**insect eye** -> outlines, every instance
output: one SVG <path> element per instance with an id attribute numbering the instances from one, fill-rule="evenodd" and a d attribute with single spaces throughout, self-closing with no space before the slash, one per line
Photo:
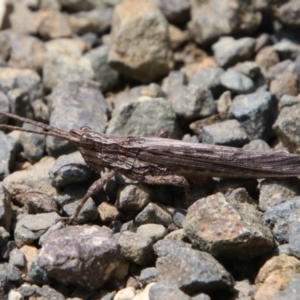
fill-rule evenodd
<path id="1" fill-rule="evenodd" d="M 91 128 L 87 126 L 82 126 L 80 129 L 83 131 L 87 131 L 91 130 Z"/>

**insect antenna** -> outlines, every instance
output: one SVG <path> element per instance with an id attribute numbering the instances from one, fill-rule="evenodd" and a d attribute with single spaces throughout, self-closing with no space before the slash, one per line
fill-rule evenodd
<path id="1" fill-rule="evenodd" d="M 4 115 L 10 118 L 21 121 L 22 122 L 30 124 L 40 128 L 44 130 L 42 131 L 31 129 L 21 128 L 16 126 L 1 124 L 0 125 L 0 129 L 9 130 L 16 130 L 29 133 L 39 134 L 48 136 L 52 136 L 67 140 L 72 142 L 76 142 L 79 141 L 75 138 L 69 135 L 68 132 L 58 128 L 46 124 L 22 117 L 6 112 L 0 111 L 0 115 Z"/>

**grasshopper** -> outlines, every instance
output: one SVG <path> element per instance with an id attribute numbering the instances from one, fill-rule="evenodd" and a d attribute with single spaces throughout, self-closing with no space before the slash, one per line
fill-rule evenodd
<path id="1" fill-rule="evenodd" d="M 159 137 L 142 137 L 136 136 L 120 137 L 96 132 L 88 127 L 66 131 L 46 124 L 1 111 L 0 114 L 16 120 L 34 125 L 42 129 L 41 131 L 21 128 L 15 126 L 0 124 L 0 129 L 9 130 L 16 130 L 60 138 L 74 143 L 78 148 L 88 166 L 96 172 L 100 172 L 105 168 L 110 170 L 106 175 L 92 184 L 73 215 L 69 219 L 70 223 L 77 217 L 88 198 L 96 193 L 118 172 L 133 180 L 142 181 L 149 184 L 165 184 L 183 187 L 188 203 L 191 199 L 188 180 L 196 181 L 200 178 L 212 177 L 231 178 L 268 178 L 300 176 L 300 155 L 290 153 L 285 149 L 258 151 L 244 150 L 240 148 L 186 142 L 165 138 L 166 133 L 162 132 Z"/>

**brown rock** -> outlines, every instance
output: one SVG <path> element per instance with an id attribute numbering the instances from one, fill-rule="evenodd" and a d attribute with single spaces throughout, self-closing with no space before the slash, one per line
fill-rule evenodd
<path id="1" fill-rule="evenodd" d="M 51 185 L 51 181 L 49 176 L 49 172 L 54 164 L 54 158 L 50 157 L 46 157 L 39 162 L 33 166 L 23 171 L 15 172 L 6 177 L 3 181 L 3 185 L 7 188 L 10 193 L 12 197 L 20 203 L 24 205 L 26 204 L 25 202 L 26 198 L 25 196 L 26 192 L 34 190 L 39 191 L 42 195 L 43 193 L 48 196 L 53 198 L 57 193 L 56 189 Z"/>
<path id="2" fill-rule="evenodd" d="M 272 66 L 276 65 L 280 60 L 279 56 L 272 46 L 267 46 L 263 48 L 256 54 L 255 61 L 259 66 L 262 66 L 268 69 Z"/>
<path id="3" fill-rule="evenodd" d="M 285 94 L 296 96 L 299 92 L 299 85 L 297 75 L 287 72 L 286 73 L 278 75 L 275 79 L 271 81 L 270 86 L 270 92 L 274 94 L 279 99 Z"/>
<path id="4" fill-rule="evenodd" d="M 145 0 L 125 0 L 116 6 L 114 13 L 111 36 L 111 48 L 108 60 L 111 66 L 125 75 L 140 81 L 147 82 L 152 81 L 168 73 L 173 66 L 172 53 L 170 49 L 168 33 L 168 24 L 165 18 L 159 9 L 153 4 Z"/>
<path id="5" fill-rule="evenodd" d="M 46 271 L 48 275 L 56 279 L 61 283 L 79 285 L 88 289 L 95 289 L 100 288 L 103 284 L 109 280 L 113 272 L 118 266 L 122 260 L 119 245 L 109 230 L 96 226 L 91 226 L 86 225 L 82 226 L 70 226 L 50 232 L 47 237 L 43 242 L 41 251 L 37 259 L 38 265 Z"/>
<path id="6" fill-rule="evenodd" d="M 297 279 L 299 282 L 300 278 L 300 275 L 291 271 L 285 271 L 285 272 L 278 270 L 271 272 L 264 282 L 258 289 L 254 296 L 254 300 L 264 300 L 275 299 L 274 295 L 281 291 L 285 290 L 285 289 L 291 281 Z"/>
<path id="7" fill-rule="evenodd" d="M 177 27 L 170 24 L 168 28 L 169 32 L 169 36 L 172 50 L 177 48 L 188 41 L 189 39 L 189 35 L 187 31 L 183 31 Z"/>
<path id="8" fill-rule="evenodd" d="M 64 15 L 57 11 L 51 10 L 40 10 L 37 12 L 36 19 L 36 30 L 39 35 L 45 40 L 46 40 L 65 37 L 71 37 L 72 33 L 71 29 Z"/>
<path id="9" fill-rule="evenodd" d="M 275 256 L 270 259 L 261 267 L 255 280 L 255 283 L 259 285 L 265 282 L 269 275 L 275 271 L 286 273 L 291 271 L 300 274 L 300 262 L 297 258 L 283 254 L 282 255 L 276 256 Z"/>
<path id="10" fill-rule="evenodd" d="M 98 206 L 98 210 L 100 217 L 101 220 L 106 223 L 111 222 L 120 218 L 120 214 L 117 208 L 113 205 L 107 202 L 103 202 Z"/>
<path id="11" fill-rule="evenodd" d="M 217 257 L 231 257 L 243 259 L 248 259 L 265 254 L 271 251 L 274 246 L 274 240 L 270 230 L 264 223 L 259 212 L 255 208 L 254 206 L 246 202 L 240 202 L 233 198 L 225 198 L 223 194 L 218 193 L 208 197 L 200 199 L 190 206 L 184 222 L 183 227 L 187 236 L 195 246 L 202 250 L 206 251 Z"/>

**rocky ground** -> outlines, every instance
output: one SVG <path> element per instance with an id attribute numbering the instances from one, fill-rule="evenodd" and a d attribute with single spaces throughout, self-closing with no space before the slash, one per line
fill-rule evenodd
<path id="1" fill-rule="evenodd" d="M 286 147 L 290 152 L 300 153 L 300 2 L 296 0 L 263 1 L 219 0 L 93 0 L 85 1 L 63 0 L 10 0 L 0 2 L 0 109 L 43 122 L 65 130 L 87 126 L 98 132 L 125 136 L 129 135 L 154 136 L 164 128 L 168 128 L 170 137 L 190 142 L 240 147 L 247 150 L 256 150 Z M 75 147 L 70 142 L 34 134 L 0 131 L 0 299 L 91 299 L 112 300 L 170 299 L 275 300 L 300 299 L 300 182 L 298 178 L 248 180 L 242 178 L 209 180 L 201 185 L 190 184 L 194 203 L 186 210 L 183 189 L 171 186 L 152 186 L 130 180 L 119 173 L 96 195 L 88 200 L 77 220 L 77 225 L 66 226 L 59 218 L 72 215 L 88 188 L 100 175 L 89 168 Z M 0 115 L 0 123 L 23 126 Z M 33 126 L 22 124 L 27 129 Z"/>

